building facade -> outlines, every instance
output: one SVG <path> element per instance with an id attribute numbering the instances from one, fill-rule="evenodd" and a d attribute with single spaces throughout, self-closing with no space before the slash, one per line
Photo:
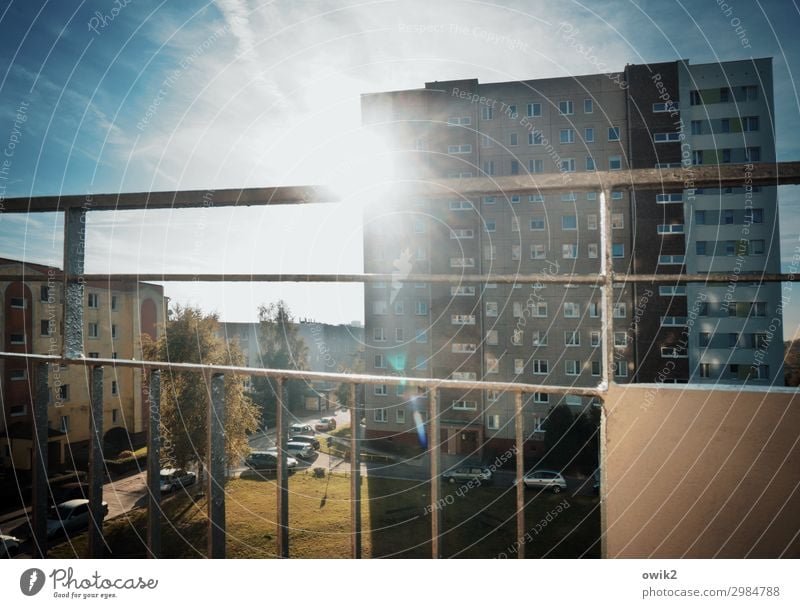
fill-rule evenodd
<path id="1" fill-rule="evenodd" d="M 508 196 L 500 191 L 485 196 L 426 199 L 391 193 L 365 210 L 365 272 L 391 273 L 393 281 L 365 286 L 366 369 L 367 373 L 544 383 L 565 386 L 595 386 L 601 374 L 600 292 L 591 287 L 573 285 L 431 284 L 403 282 L 403 275 L 426 272 L 455 274 L 590 273 L 600 270 L 600 192 L 576 193 L 569 190 L 569 176 L 575 172 L 712 163 L 773 161 L 771 60 L 692 66 L 686 61 L 627 67 L 618 73 L 488 84 L 472 80 L 427 83 L 424 89 L 363 95 L 362 122 L 387 145 L 399 180 L 556 173 L 564 177 L 564 192 Z M 616 382 L 769 382 L 782 378 L 780 339 L 767 344 L 762 327 L 780 313 L 779 285 L 765 287 L 746 281 L 747 273 L 779 271 L 776 193 L 744 187 L 726 193 L 699 191 L 688 183 L 686 190 L 674 192 L 622 191 L 612 193 L 613 262 L 615 271 L 640 273 L 731 272 L 740 278 L 734 287 L 678 284 L 614 285 L 615 377 Z M 513 437 L 513 395 L 440 390 L 441 440 L 444 453 L 482 456 L 510 445 Z M 367 394 L 367 437 L 415 443 L 428 408 L 426 395 L 408 387 L 377 386 Z M 524 403 L 526 450 L 541 450 L 542 423 L 553 406 L 564 402 L 579 411 L 592 403 L 589 398 L 537 393 Z M 745 366 L 761 349 L 764 362 Z M 715 130 L 724 130 L 725 137 L 713 138 Z"/>
<path id="2" fill-rule="evenodd" d="M 145 283 L 115 281 L 110 283 L 86 283 L 84 297 L 84 344 L 86 358 L 142 359 L 142 335 L 156 340 L 165 320 L 165 300 L 162 286 Z M 25 263 L 25 273 L 31 275 L 31 282 L 3 281 L 2 274 L 22 274 L 22 264 L 15 260 L 1 259 L 0 264 L 0 290 L 3 300 L 3 315 L 0 324 L 5 351 L 39 354 L 61 354 L 63 331 L 63 282 L 54 279 L 57 268 Z M 85 456 L 90 436 L 90 379 L 85 367 L 48 365 L 49 404 L 48 409 L 49 440 L 48 463 L 50 468 L 80 466 Z M 35 391 L 35 368 L 26 361 L 0 360 L 3 417 L 0 421 L 0 455 L 3 467 L 12 467 L 18 471 L 30 469 L 32 444 L 32 416 Z M 104 370 L 104 438 L 107 443 L 126 448 L 138 443 L 146 431 L 148 412 L 147 386 L 142 383 L 142 371 L 132 368 L 117 368 L 106 366 Z"/>

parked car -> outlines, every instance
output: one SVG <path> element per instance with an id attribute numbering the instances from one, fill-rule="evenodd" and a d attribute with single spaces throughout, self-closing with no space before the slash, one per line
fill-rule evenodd
<path id="1" fill-rule="evenodd" d="M 305 443 L 312 446 L 314 450 L 320 450 L 320 442 L 314 436 L 306 435 L 294 435 L 289 438 L 288 442 L 294 442 Z"/>
<path id="2" fill-rule="evenodd" d="M 19 547 L 21 543 L 21 540 L 13 536 L 2 534 L 0 534 L 0 559 L 11 558 L 17 555 L 19 551 Z"/>
<path id="3" fill-rule="evenodd" d="M 335 418 L 331 417 L 322 417 L 318 423 L 316 423 L 314 427 L 316 431 L 323 432 L 328 432 L 336 429 L 337 425 Z"/>
<path id="4" fill-rule="evenodd" d="M 193 485 L 196 481 L 196 477 L 195 473 L 186 471 L 182 469 L 162 469 L 160 472 L 160 486 L 161 492 L 172 492 L 178 489 Z"/>
<path id="5" fill-rule="evenodd" d="M 293 457 L 308 460 L 314 456 L 315 452 L 311 445 L 304 443 L 289 441 L 286 446 L 286 452 Z"/>
<path id="6" fill-rule="evenodd" d="M 487 468 L 479 466 L 465 466 L 445 471 L 442 475 L 442 479 L 450 483 L 474 481 L 475 480 L 482 482 L 491 482 L 492 478 L 492 472 Z"/>
<path id="7" fill-rule="evenodd" d="M 245 458 L 245 465 L 253 470 L 262 471 L 277 471 L 278 465 L 277 448 L 264 451 L 253 451 Z M 294 458 L 290 456 L 286 456 L 287 469 L 292 470 L 298 466 L 298 461 Z"/>
<path id="8" fill-rule="evenodd" d="M 63 532 L 68 535 L 72 532 L 78 531 L 88 527 L 90 522 L 89 499 L 74 499 L 53 506 L 48 513 L 46 522 L 47 538 L 53 538 Z M 102 519 L 108 514 L 108 502 L 102 501 Z"/>
<path id="9" fill-rule="evenodd" d="M 526 488 L 540 488 L 551 489 L 553 493 L 558 493 L 567 487 L 566 481 L 562 475 L 555 471 L 539 469 L 524 475 L 523 482 Z"/>
<path id="10" fill-rule="evenodd" d="M 309 435 L 313 436 L 315 433 L 314 429 L 308 424 L 292 424 L 289 428 L 289 435 Z"/>

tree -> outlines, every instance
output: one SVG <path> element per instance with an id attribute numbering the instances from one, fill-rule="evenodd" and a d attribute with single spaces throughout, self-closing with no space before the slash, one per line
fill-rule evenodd
<path id="1" fill-rule="evenodd" d="M 163 370 L 161 376 L 161 422 L 163 442 L 162 461 L 182 468 L 195 460 L 206 461 L 207 423 L 210 400 L 209 388 L 200 373 Z M 244 365 L 244 359 L 237 344 L 227 344 L 218 334 L 218 315 L 212 314 L 204 315 L 199 308 L 176 306 L 170 312 L 165 330 L 156 342 L 144 341 L 145 359 L 153 360 L 224 365 Z M 226 457 L 232 465 L 249 452 L 248 433 L 259 427 L 259 411 L 244 393 L 244 377 L 226 373 L 225 380 L 225 421 Z"/>
<path id="2" fill-rule="evenodd" d="M 286 303 L 282 300 L 268 305 L 260 305 L 258 312 L 259 322 L 258 333 L 261 367 L 272 369 L 305 370 L 308 366 L 308 349 L 303 339 L 299 337 L 299 330 Z M 274 422 L 277 403 L 275 378 L 255 377 L 253 381 L 252 399 L 261 409 L 263 420 L 269 424 Z M 302 402 L 305 392 L 305 383 L 295 381 L 287 383 L 288 405 L 290 409 Z"/>
<path id="3" fill-rule="evenodd" d="M 566 465 L 575 454 L 575 447 L 573 443 L 574 436 L 571 431 L 575 418 L 569 406 L 561 404 L 551 410 L 542 425 L 545 431 L 545 443 L 546 453 L 544 460 L 551 466 L 560 468 Z"/>

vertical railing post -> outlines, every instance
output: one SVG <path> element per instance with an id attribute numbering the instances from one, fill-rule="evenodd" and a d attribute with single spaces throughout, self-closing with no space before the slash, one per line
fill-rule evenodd
<path id="1" fill-rule="evenodd" d="M 84 274 L 84 260 L 86 208 L 70 207 L 65 210 L 64 243 L 64 303 L 63 326 L 63 345 L 64 355 L 69 358 L 79 358 L 83 356 L 84 344 L 83 338 L 84 332 L 83 302 L 84 290 L 84 281 L 75 277 Z"/>
<path id="2" fill-rule="evenodd" d="M 209 524 L 207 554 L 210 559 L 225 559 L 226 526 L 225 517 L 225 500 L 224 491 L 226 470 L 225 415 L 225 397 L 224 374 L 216 373 L 210 376 L 211 392 L 211 405 L 208 418 L 207 465 L 208 482 L 207 493 L 208 500 L 207 504 Z"/>
<path id="3" fill-rule="evenodd" d="M 89 455 L 89 507 L 91 515 L 89 525 L 88 541 L 89 558 L 102 558 L 104 553 L 104 543 L 102 531 L 102 522 L 105 515 L 102 508 L 103 496 L 104 464 L 103 453 L 103 376 L 104 368 L 100 366 L 93 366 L 91 372 L 90 450 Z"/>
<path id="4" fill-rule="evenodd" d="M 289 532 L 288 509 L 288 474 L 286 445 L 287 441 L 289 412 L 286 400 L 286 383 L 284 378 L 276 378 L 276 444 L 278 460 L 277 472 L 277 555 L 281 558 L 289 558 Z"/>
<path id="5" fill-rule="evenodd" d="M 525 558 L 525 547 L 524 543 L 525 535 L 525 486 L 523 482 L 524 472 L 524 429 L 523 406 L 523 398 L 521 392 L 515 392 L 515 431 L 516 463 L 516 528 L 518 549 L 517 554 L 518 558 Z"/>
<path id="6" fill-rule="evenodd" d="M 153 558 L 161 558 L 160 505 L 160 423 L 161 418 L 160 397 L 160 370 L 153 370 L 150 374 L 148 394 L 150 419 L 148 424 L 147 445 L 147 535 L 148 557 Z"/>
<path id="7" fill-rule="evenodd" d="M 351 526 L 351 558 L 359 560 L 362 556 L 361 519 L 361 470 L 360 453 L 361 447 L 360 426 L 360 412 L 356 403 L 357 391 L 357 385 L 351 384 L 349 388 L 350 402 L 351 435 L 350 448 L 351 477 L 350 490 Z"/>
<path id="8" fill-rule="evenodd" d="M 430 463 L 431 524 L 431 550 L 433 560 L 441 557 L 440 537 L 442 529 L 442 512 L 440 502 L 440 425 L 438 413 L 438 389 L 435 388 L 429 391 L 429 397 L 430 435 L 429 439 Z"/>
<path id="9" fill-rule="evenodd" d="M 601 317 L 602 321 L 602 346 L 603 360 L 601 380 L 606 389 L 614 379 L 613 318 L 614 295 L 613 288 L 613 235 L 611 219 L 612 209 L 612 203 L 611 190 L 603 189 L 600 203 L 601 235 L 600 233 L 602 254 L 601 263 L 601 276 L 603 280 L 601 291 L 602 295 Z"/>
<path id="10" fill-rule="evenodd" d="M 34 558 L 45 558 L 47 554 L 47 538 L 46 529 L 48 474 L 48 419 L 47 410 L 49 402 L 48 381 L 48 364 L 40 363 L 35 365 L 35 395 L 33 419 L 34 440 L 32 470 L 32 539 L 33 543 L 32 554 Z"/>

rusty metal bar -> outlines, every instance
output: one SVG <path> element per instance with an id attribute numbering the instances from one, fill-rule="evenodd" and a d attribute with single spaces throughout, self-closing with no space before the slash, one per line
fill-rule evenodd
<path id="1" fill-rule="evenodd" d="M 225 544 L 226 540 L 225 499 L 224 491 L 226 470 L 225 419 L 225 398 L 224 375 L 217 373 L 210 376 L 210 390 L 211 396 L 207 427 L 208 434 L 207 447 L 207 467 L 208 483 L 207 487 L 209 528 L 208 533 L 208 557 L 212 559 L 224 559 L 226 552 Z"/>
<path id="2" fill-rule="evenodd" d="M 429 392 L 429 409 L 430 423 L 429 427 L 430 433 L 429 441 L 430 461 L 430 469 L 431 539 L 431 551 L 433 560 L 441 557 L 442 512 L 440 502 L 440 425 L 438 408 L 439 390 L 435 388 Z"/>
<path id="3" fill-rule="evenodd" d="M 84 282 L 78 278 L 83 274 L 85 267 L 84 253 L 86 209 L 78 207 L 68 209 L 65 214 L 64 227 L 64 261 L 65 269 L 63 315 L 63 354 L 67 357 L 83 357 L 84 310 L 83 306 Z"/>
<path id="4" fill-rule="evenodd" d="M 351 384 L 349 388 L 350 404 L 351 437 L 350 446 L 351 479 L 350 484 L 351 536 L 351 558 L 358 559 L 362 558 L 361 503 L 361 466 L 360 451 L 361 447 L 360 426 L 360 411 L 356 403 L 357 393 L 357 384 Z"/>
<path id="5" fill-rule="evenodd" d="M 410 384 L 431 388 L 474 390 L 520 391 L 525 393 L 540 392 L 551 394 L 563 393 L 584 396 L 601 396 L 606 392 L 602 386 L 592 387 L 584 387 L 538 384 L 527 384 L 507 382 L 471 381 L 460 380 L 395 376 L 382 376 L 362 374 L 350 374 L 296 370 L 258 368 L 192 363 L 177 363 L 166 361 L 147 361 L 123 359 L 89 358 L 65 358 L 60 356 L 27 354 L 10 352 L 0 352 L 0 358 L 19 359 L 79 366 L 106 365 L 144 369 L 160 369 L 178 372 L 191 372 L 198 373 L 211 372 L 239 374 L 261 377 L 283 378 L 289 380 L 303 380 L 321 382 L 343 382 L 359 384 L 385 384 L 393 386 Z"/>
<path id="6" fill-rule="evenodd" d="M 32 501 L 32 557 L 38 559 L 47 558 L 47 529 L 46 525 L 48 486 L 48 417 L 47 410 L 49 402 L 48 381 L 48 364 L 38 362 L 35 366 L 35 396 L 32 419 L 33 424 Z"/>
<path id="7" fill-rule="evenodd" d="M 160 427 L 161 415 L 160 378 L 161 372 L 153 369 L 150 374 L 148 391 L 149 411 L 149 422 L 147 430 L 147 444 L 148 448 L 147 459 L 147 536 L 148 558 L 161 558 L 160 502 Z M 146 377 L 143 373 L 143 382 Z"/>
<path id="8" fill-rule="evenodd" d="M 104 542 L 102 530 L 104 514 L 102 505 L 103 497 L 104 464 L 103 453 L 103 374 L 104 370 L 102 366 L 93 366 L 91 370 L 91 400 L 90 423 L 89 482 L 89 500 L 90 518 L 88 536 L 88 557 L 94 559 L 104 557 Z"/>
<path id="9" fill-rule="evenodd" d="M 561 172 L 534 175 L 498 176 L 490 178 L 442 179 L 404 184 L 404 195 L 443 198 L 477 196 L 501 192 L 507 195 L 516 194 L 573 191 L 597 191 L 605 189 L 629 189 L 658 190 L 712 187 L 742 186 L 747 179 L 754 186 L 774 186 L 800 183 L 800 161 L 773 163 L 704 165 L 669 168 L 635 169 L 567 174 L 567 180 Z M 208 206 L 209 194 L 213 197 L 214 207 L 229 207 L 340 202 L 340 196 L 328 187 L 316 185 L 214 190 L 176 191 L 63 196 L 23 197 L 6 199 L 4 212 L 60 211 L 87 206 L 93 210 L 162 209 L 188 209 Z"/>
<path id="10" fill-rule="evenodd" d="M 523 482 L 524 472 L 524 429 L 523 406 L 523 396 L 521 392 L 515 392 L 515 437 L 516 457 L 515 461 L 516 467 L 516 531 L 518 548 L 517 549 L 517 557 L 521 559 L 525 557 L 525 546 L 524 542 L 526 530 L 525 529 L 525 486 Z"/>
<path id="11" fill-rule="evenodd" d="M 288 510 L 289 505 L 288 482 L 288 474 L 286 446 L 288 437 L 289 410 L 286 398 L 288 394 L 285 377 L 277 377 L 276 382 L 276 444 L 278 460 L 276 485 L 277 489 L 277 555 L 281 558 L 289 558 L 289 523 Z"/>
<path id="12" fill-rule="evenodd" d="M 602 304 L 601 310 L 602 330 L 602 341 L 601 350 L 603 357 L 601 383 L 607 387 L 613 382 L 614 372 L 613 326 L 614 281 L 613 274 L 613 235 L 611 222 L 612 208 L 611 189 L 601 191 L 600 200 L 600 234 L 602 255 L 600 273 L 603 278 L 603 285 L 601 290 Z"/>

